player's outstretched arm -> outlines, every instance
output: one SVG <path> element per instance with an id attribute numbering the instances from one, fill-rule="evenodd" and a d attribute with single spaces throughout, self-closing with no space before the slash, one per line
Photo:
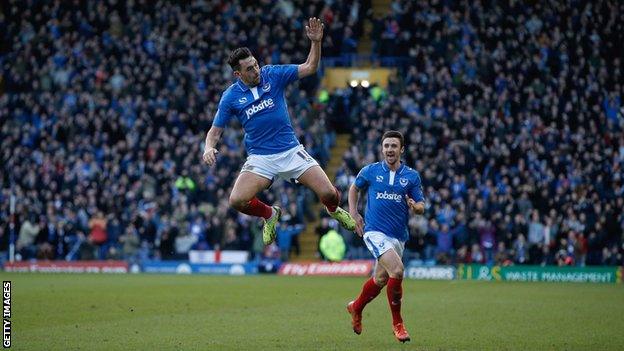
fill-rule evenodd
<path id="1" fill-rule="evenodd" d="M 423 215 L 424 213 L 425 207 L 425 203 L 421 201 L 422 202 L 417 202 L 409 197 L 410 196 L 406 195 L 408 207 L 416 214 L 419 215 Z"/>
<path id="2" fill-rule="evenodd" d="M 203 154 L 202 158 L 204 162 L 211 166 L 216 163 L 216 155 L 218 151 L 215 147 L 220 139 L 223 132 L 223 128 L 212 126 L 208 132 L 205 141 L 205 145 Z"/>
<path id="3" fill-rule="evenodd" d="M 298 77 L 303 78 L 316 73 L 319 65 L 321 53 L 321 43 L 323 35 L 323 30 L 324 26 L 320 19 L 314 17 L 310 18 L 306 28 L 306 35 L 311 41 L 311 46 L 309 54 L 305 63 L 298 65 Z"/>
<path id="4" fill-rule="evenodd" d="M 355 231 L 361 238 L 363 235 L 364 222 L 363 218 L 358 211 L 359 193 L 359 189 L 353 183 L 349 189 L 348 197 L 349 211 L 352 217 L 356 223 Z"/>

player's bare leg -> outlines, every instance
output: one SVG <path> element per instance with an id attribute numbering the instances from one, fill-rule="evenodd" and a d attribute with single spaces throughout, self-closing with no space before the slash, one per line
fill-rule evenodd
<path id="1" fill-rule="evenodd" d="M 393 324 L 393 332 L 398 341 L 403 342 L 410 341 L 409 333 L 406 330 L 400 313 L 402 294 L 402 281 L 404 273 L 404 267 L 401 259 L 394 249 L 390 249 L 384 253 L 379 257 L 378 262 L 388 273 L 389 277 L 387 283 L 387 293 L 389 306 L 392 314 Z"/>
<path id="2" fill-rule="evenodd" d="M 328 178 L 327 176 L 320 166 L 313 166 L 307 170 L 299 177 L 298 181 L 309 188 L 314 191 L 321 201 L 326 207 L 328 212 L 332 218 L 336 219 L 345 229 L 352 231 L 355 229 L 355 221 L 348 212 L 339 207 L 340 201 L 340 194 Z"/>
<path id="3" fill-rule="evenodd" d="M 263 235 L 263 241 L 265 245 L 269 245 L 275 240 L 276 232 L 276 226 L 279 220 L 281 213 L 281 209 L 276 206 L 271 207 L 256 198 L 256 194 L 267 188 L 271 185 L 271 180 L 250 172 L 243 171 L 239 175 L 233 187 L 229 200 L 229 204 L 238 211 L 250 215 L 264 218 Z"/>
<path id="4" fill-rule="evenodd" d="M 362 331 L 362 312 L 365 306 L 377 296 L 386 284 L 389 277 L 388 272 L 383 267 L 376 263 L 374 272 L 374 276 L 368 279 L 363 286 L 360 294 L 357 299 L 348 303 L 347 308 L 348 313 L 351 315 L 351 320 L 353 331 L 359 335 Z"/>

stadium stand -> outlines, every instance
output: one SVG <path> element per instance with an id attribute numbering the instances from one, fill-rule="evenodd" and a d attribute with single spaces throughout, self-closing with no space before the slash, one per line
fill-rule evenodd
<path id="1" fill-rule="evenodd" d="M 244 249 L 263 256 L 257 221 L 228 209 L 227 196 L 244 157 L 239 128 L 227 129 L 216 168 L 206 168 L 200 163 L 202 140 L 211 123 L 221 91 L 231 80 L 231 70 L 224 61 L 231 48 L 248 45 L 264 64 L 303 62 L 308 49 L 301 30 L 305 18 L 318 14 L 326 24 L 323 60 L 342 66 L 357 54 L 358 38 L 365 36 L 366 21 L 371 21 L 371 57 L 395 64 L 399 74 L 391 78 L 388 89 L 355 87 L 333 92 L 325 105 L 315 101 L 319 79 L 309 79 L 291 87 L 287 95 L 297 134 L 309 152 L 325 166 L 337 137 L 331 120 L 346 120 L 352 141 L 336 179 L 343 193 L 361 166 L 377 159 L 379 138 L 385 129 L 400 129 L 407 136 L 406 162 L 421 172 L 428 204 L 425 218 L 413 218 L 407 258 L 438 263 L 485 262 L 575 265 L 623 265 L 624 200 L 623 67 L 623 22 L 616 16 L 624 12 L 624 4 L 617 1 L 500 2 L 490 1 L 393 1 L 385 17 L 372 16 L 371 2 L 329 1 L 262 1 L 121 2 L 9 1 L 2 4 L 0 43 L 0 163 L 0 252 L 6 252 L 9 240 L 10 194 L 17 194 L 16 226 L 17 247 L 22 259 L 180 258 L 192 248 Z M 279 183 L 264 199 L 290 209 L 283 228 L 297 228 L 313 216 L 314 195 L 298 186 Z M 368 255 L 351 233 L 342 233 L 349 244 L 348 258 Z M 279 247 L 277 255 L 288 257 L 289 247 Z M 281 235 L 296 242 L 296 235 Z"/>
<path id="2" fill-rule="evenodd" d="M 333 95 L 328 109 L 349 116 L 353 130 L 352 144 L 337 178 L 344 191 L 362 165 L 376 160 L 378 140 L 385 129 L 405 130 L 408 142 L 405 160 L 421 172 L 429 205 L 427 219 L 414 218 L 411 224 L 413 236 L 407 245 L 413 258 L 441 263 L 494 262 L 573 265 L 622 264 L 623 205 L 624 123 L 621 99 L 624 93 L 622 63 L 624 48 L 615 44 L 623 42 L 623 24 L 616 16 L 623 11 L 622 3 L 609 1 L 566 1 L 546 3 L 494 2 L 393 1 L 389 15 L 375 22 L 373 34 L 376 54 L 383 56 L 401 56 L 409 58 L 401 76 L 394 78 L 385 94 L 375 97 L 371 89 L 350 88 Z"/>
<path id="3" fill-rule="evenodd" d="M 212 121 L 221 90 L 232 81 L 231 70 L 224 61 L 231 48 L 247 45 L 265 64 L 303 62 L 309 45 L 303 36 L 303 21 L 314 13 L 321 13 L 329 27 L 325 52 L 336 56 L 341 51 L 343 32 L 357 33 L 357 14 L 347 10 L 347 2 L 336 1 L 303 6 L 303 2 L 281 2 L 275 7 L 271 1 L 249 2 L 194 1 L 177 4 L 151 1 L 120 2 L 11 1 L 3 4 L 1 61 L 2 65 L 1 129 L 2 159 L 0 233 L 2 238 L 0 250 L 6 251 L 9 234 L 9 198 L 12 190 L 17 196 L 17 247 L 24 260 L 35 256 L 60 259 L 97 258 L 134 255 L 169 257 L 179 255 L 191 248 L 211 248 L 217 246 L 251 250 L 254 231 L 249 219 L 228 209 L 227 196 L 244 158 L 241 132 L 236 128 L 229 129 L 224 136 L 217 168 L 208 169 L 200 164 L 202 140 Z M 298 137 L 308 150 L 323 165 L 328 162 L 329 149 L 335 138 L 310 102 L 319 80 L 309 79 L 288 91 L 289 105 Z M 301 223 L 313 194 L 287 184 L 285 192 L 267 192 L 268 202 L 297 203 L 297 217 Z"/>

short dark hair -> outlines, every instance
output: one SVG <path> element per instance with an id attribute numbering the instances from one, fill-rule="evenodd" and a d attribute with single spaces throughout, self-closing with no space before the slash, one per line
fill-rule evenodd
<path id="1" fill-rule="evenodd" d="M 400 141 L 400 146 L 403 147 L 404 145 L 404 137 L 402 133 L 398 131 L 390 130 L 391 131 L 386 131 L 383 135 L 381 141 L 383 142 L 387 138 L 398 138 Z"/>
<path id="2" fill-rule="evenodd" d="M 252 54 L 251 51 L 246 47 L 239 47 L 232 51 L 229 56 L 227 61 L 231 68 L 235 71 L 240 70 L 240 60 L 243 60 L 253 55 Z"/>

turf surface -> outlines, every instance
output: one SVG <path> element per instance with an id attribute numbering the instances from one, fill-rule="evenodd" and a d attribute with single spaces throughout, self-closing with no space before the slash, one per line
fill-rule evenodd
<path id="1" fill-rule="evenodd" d="M 13 349 L 18 350 L 376 350 L 622 350 L 624 343 L 624 289 L 621 285 L 565 283 L 472 282 L 466 281 L 440 282 L 406 280 L 404 284 L 403 313 L 406 325 L 412 336 L 412 342 L 404 345 L 397 342 L 392 335 L 385 291 L 366 308 L 364 315 L 364 330 L 361 336 L 354 335 L 344 305 L 359 292 L 364 278 L 255 276 L 237 277 L 158 275 L 115 275 L 2 273 L 3 280 L 12 280 L 12 307 Z"/>

